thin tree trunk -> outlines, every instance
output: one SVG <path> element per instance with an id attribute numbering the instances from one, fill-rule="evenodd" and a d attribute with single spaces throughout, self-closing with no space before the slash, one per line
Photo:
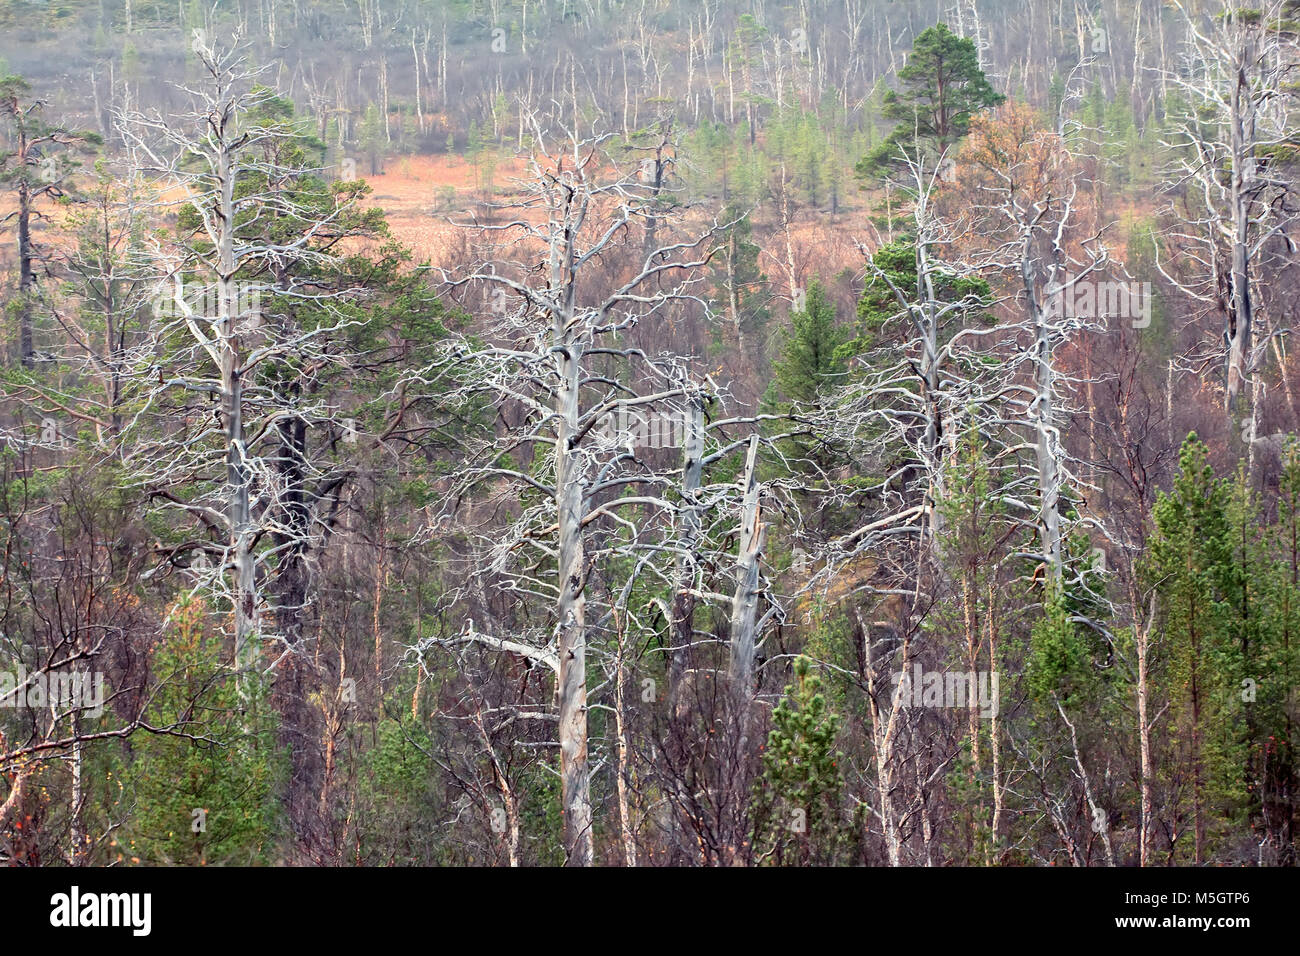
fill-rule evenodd
<path id="1" fill-rule="evenodd" d="M 625 658 L 625 638 L 621 614 L 618 618 L 619 639 L 615 681 L 615 726 L 617 757 L 617 796 L 620 818 L 620 834 L 623 842 L 625 864 L 629 867 L 637 867 L 637 850 L 631 811 L 630 790 L 631 786 L 630 749 L 627 721 L 627 670 Z"/>
<path id="2" fill-rule="evenodd" d="M 1139 726 L 1140 760 L 1140 798 L 1139 867 L 1149 866 L 1151 820 L 1153 808 L 1152 762 L 1149 711 L 1149 662 L 1151 623 L 1150 617 L 1145 624 L 1139 624 L 1135 633 L 1137 661 L 1137 707 Z M 1133 606 L 1136 613 L 1138 605 L 1134 599 Z"/>
<path id="3" fill-rule="evenodd" d="M 759 554 L 762 547 L 764 532 L 759 503 L 760 487 L 756 474 L 758 437 L 756 433 L 750 438 L 743 480 L 745 489 L 739 535 L 735 594 L 732 603 L 729 667 L 729 676 L 734 698 L 742 711 L 747 713 L 754 690 L 753 683 L 756 614 L 759 594 Z M 747 735 L 742 732 L 741 740 Z"/>
<path id="4" fill-rule="evenodd" d="M 586 574 L 582 518 L 585 512 L 584 487 L 568 438 L 578 432 L 580 388 L 580 343 L 575 340 L 563 319 L 557 317 L 554 332 L 556 342 L 561 348 L 558 361 L 563 384 L 557 396 L 560 424 L 557 437 L 557 507 L 559 519 L 559 600 L 557 605 L 559 672 L 559 732 L 563 829 L 567 866 L 589 866 L 593 863 L 594 850 L 588 762 L 585 607 L 584 587 Z"/>
<path id="5" fill-rule="evenodd" d="M 1082 760 L 1074 724 L 1069 720 L 1061 704 L 1057 700 L 1057 709 L 1069 729 L 1074 759 L 1084 789 L 1085 799 L 1094 821 L 1102 821 L 1103 814 L 1094 799 L 1089 777 Z M 1103 821 L 1099 833 L 1103 844 L 1108 866 L 1112 867 L 1116 865 L 1108 826 Z"/>

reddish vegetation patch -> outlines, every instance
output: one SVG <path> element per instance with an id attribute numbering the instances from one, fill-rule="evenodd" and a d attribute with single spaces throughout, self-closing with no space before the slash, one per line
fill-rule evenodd
<path id="1" fill-rule="evenodd" d="M 494 171 L 491 197 L 479 185 L 480 170 L 464 157 L 440 155 L 393 158 L 384 163 L 382 174 L 365 176 L 365 167 L 358 171 L 373 189 L 365 204 L 383 209 L 395 238 L 411 249 L 417 260 L 426 259 L 436 265 L 445 264 L 454 250 L 460 247 L 460 231 L 452 222 L 466 223 L 475 211 L 483 218 L 485 201 L 505 202 L 519 193 L 515 181 L 527 176 L 525 161 L 513 157 L 501 160 Z M 795 270 L 803 282 L 815 273 L 827 278 L 846 268 L 859 269 L 862 261 L 852 242 L 858 231 L 869 241 L 852 214 L 811 214 L 803 210 L 796 216 L 790 231 Z M 756 239 L 764 250 L 763 267 L 778 290 L 788 287 L 788 256 L 784 231 L 780 226 L 774 204 L 769 208 L 761 208 L 755 212 Z M 692 210 L 683 226 L 688 232 L 706 229 L 710 220 L 707 209 Z"/>
<path id="2" fill-rule="evenodd" d="M 466 221 L 473 207 L 487 200 L 501 201 L 516 190 L 512 180 L 525 174 L 524 163 L 516 159 L 501 160 L 493 172 L 491 197 L 480 185 L 481 170 L 463 157 L 440 155 L 399 157 L 386 161 L 380 174 L 367 176 L 364 165 L 358 172 L 374 190 L 365 202 L 368 206 L 382 208 L 395 238 L 412 250 L 417 260 L 427 259 L 436 265 L 444 262 L 458 231 L 449 221 Z"/>

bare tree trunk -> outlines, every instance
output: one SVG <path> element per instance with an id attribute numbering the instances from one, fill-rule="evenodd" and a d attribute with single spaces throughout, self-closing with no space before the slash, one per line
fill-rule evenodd
<path id="1" fill-rule="evenodd" d="M 1279 366 L 1279 374 L 1292 420 L 1292 430 L 1300 429 L 1300 412 L 1297 408 L 1296 399 L 1287 362 L 1287 358 L 1281 336 L 1274 335 L 1270 337 L 1271 346 Z"/>
<path id="2" fill-rule="evenodd" d="M 521 832 L 517 800 L 505 770 L 500 761 L 483 719 L 481 702 L 474 712 L 474 721 L 486 751 L 492 772 L 493 783 L 502 802 L 502 808 L 505 818 L 505 826 L 502 831 L 506 848 L 508 867 L 517 868 L 520 864 L 518 852 Z"/>
<path id="3" fill-rule="evenodd" d="M 735 593 L 732 604 L 730 644 L 729 677 L 734 698 L 741 713 L 747 713 L 754 690 L 754 658 L 756 613 L 759 595 L 759 554 L 762 547 L 764 532 L 759 503 L 760 486 L 756 476 L 758 437 L 757 433 L 750 438 L 743 480 L 745 490 L 739 534 Z M 748 735 L 742 730 L 741 741 Z"/>
<path id="4" fill-rule="evenodd" d="M 228 515 L 235 582 L 235 662 L 240 695 L 245 707 L 249 705 L 254 685 L 260 627 L 250 501 L 250 474 L 244 455 L 245 440 L 243 424 L 243 372 L 238 341 L 239 295 L 234 277 L 237 267 L 234 250 L 235 235 L 233 130 L 222 130 L 223 140 L 215 170 L 219 191 L 218 201 L 220 210 L 217 241 L 217 284 L 220 307 L 220 370 L 225 438 L 227 450 Z M 227 105 L 223 120 L 234 122 Z"/>
<path id="5" fill-rule="evenodd" d="M 1140 770 L 1139 867 L 1149 866 L 1151 822 L 1153 807 L 1153 772 L 1149 712 L 1149 660 L 1152 616 L 1146 622 L 1136 621 L 1137 687 L 1137 711 L 1139 724 Z M 1138 606 L 1134 599 L 1133 607 L 1136 614 Z"/>
<path id="6" fill-rule="evenodd" d="M 784 162 L 781 167 L 781 214 L 782 226 L 785 240 L 786 264 L 789 291 L 794 308 L 798 308 L 799 291 L 798 279 L 793 250 L 793 242 L 790 226 L 791 220 L 789 212 L 786 170 Z"/>
<path id="7" fill-rule="evenodd" d="M 1059 586 L 1061 578 L 1061 537 L 1059 499 L 1061 483 L 1059 441 L 1054 409 L 1055 389 L 1055 371 L 1053 363 L 1053 333 L 1036 298 L 1035 260 L 1030 245 L 1034 235 L 1030 230 L 1026 234 L 1021 256 L 1021 275 L 1026 297 L 1026 308 L 1030 310 L 1035 334 L 1034 353 L 1034 384 L 1035 394 L 1032 411 L 1039 497 L 1039 527 L 1042 550 L 1052 585 Z"/>
<path id="8" fill-rule="evenodd" d="M 704 444 L 704 409 L 702 397 L 697 396 L 689 403 L 683 450 L 683 475 L 681 489 L 679 552 L 677 559 L 677 585 L 672 608 L 671 647 L 669 665 L 669 707 L 674 719 L 682 721 L 691 704 L 685 687 L 685 678 L 689 665 L 694 635 L 694 611 L 696 600 L 692 592 L 696 570 L 694 555 L 701 532 L 701 517 L 696 499 L 702 483 Z"/>
<path id="9" fill-rule="evenodd" d="M 625 637 L 622 616 L 618 615 L 619 639 L 615 678 L 615 705 L 614 710 L 617 758 L 616 783 L 620 822 L 620 833 L 623 845 L 625 864 L 629 867 L 637 867 L 637 850 L 632 816 L 630 794 L 631 782 L 630 747 L 627 723 L 627 670 L 625 658 Z"/>
<path id="10" fill-rule="evenodd" d="M 894 751 L 904 701 L 897 689 L 888 698 L 889 704 L 887 709 L 880 707 L 880 694 L 887 693 L 881 686 L 869 625 L 858 612 L 857 617 L 865 645 L 867 688 L 878 797 L 878 814 L 890 866 L 901 866 L 902 840 L 894 810 L 893 801 L 895 756 Z M 900 670 L 905 674 L 910 664 L 909 654 L 910 638 L 904 637 L 901 655 Z"/>
<path id="11" fill-rule="evenodd" d="M 69 858 L 72 865 L 82 865 L 88 842 L 84 824 L 83 804 L 85 799 L 83 775 L 84 771 L 84 743 L 79 740 L 72 746 L 71 765 L 71 774 L 72 782 L 69 833 L 70 853 Z M 74 716 L 73 728 L 75 737 L 80 734 L 80 722 L 79 717 Z"/>
<path id="12" fill-rule="evenodd" d="M 1070 734 L 1074 759 L 1084 789 L 1085 799 L 1094 823 L 1101 823 L 1099 834 L 1102 840 L 1108 866 L 1112 867 L 1116 865 L 1108 826 L 1104 819 L 1104 814 L 1094 799 L 1089 777 L 1085 768 L 1079 748 L 1074 724 L 1070 721 L 1059 701 L 1057 701 L 1057 709 L 1069 730 Z"/>
<path id="13" fill-rule="evenodd" d="M 1230 144 L 1232 160 L 1230 199 L 1232 218 L 1231 300 L 1228 316 L 1227 341 L 1226 404 L 1230 419 L 1230 431 L 1239 435 L 1238 420 L 1243 411 L 1241 389 L 1250 372 L 1253 309 L 1250 274 L 1250 239 L 1252 194 L 1255 162 L 1254 105 L 1247 75 L 1247 66 L 1253 58 L 1253 42 L 1240 52 L 1230 99 Z"/>
<path id="14" fill-rule="evenodd" d="M 413 57 L 414 75 L 415 108 L 418 128 L 422 135 L 425 131 L 425 119 L 422 105 L 421 92 L 420 58 L 416 42 L 415 30 L 411 31 L 411 45 Z"/>
<path id="15" fill-rule="evenodd" d="M 558 430 L 556 491 L 559 522 L 559 599 L 557 611 L 559 670 L 559 739 L 561 759 L 561 793 L 565 852 L 567 865 L 588 866 L 593 862 L 594 849 L 589 788 L 586 685 L 585 581 L 586 575 L 582 518 L 585 513 L 584 485 L 568 440 L 579 431 L 580 347 L 561 316 L 555 320 L 554 337 L 558 353 L 557 363 L 562 384 L 557 393 L 557 413 L 561 422 Z"/>
<path id="16" fill-rule="evenodd" d="M 728 797 L 737 802 L 722 835 L 724 861 L 729 865 L 741 865 L 745 859 L 745 813 L 741 805 L 748 795 L 747 766 L 753 722 L 754 668 L 756 625 L 760 575 L 759 560 L 764 534 L 760 505 L 760 485 L 757 479 L 757 453 L 759 437 L 756 433 L 750 437 L 743 479 L 744 495 L 737 543 L 736 582 L 731 611 L 728 692 L 725 709 L 729 739 L 728 754 L 732 762 L 728 779 L 733 782 L 733 791 Z"/>

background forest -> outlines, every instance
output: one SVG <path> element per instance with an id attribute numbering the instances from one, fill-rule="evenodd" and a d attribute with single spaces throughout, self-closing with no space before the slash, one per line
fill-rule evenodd
<path id="1" fill-rule="evenodd" d="M 452 865 L 1295 866 L 1300 775 L 1300 370 L 1290 352 L 1300 254 L 1300 10 L 1293 0 L 731 0 L 176 0 L 0 0 L 0 860 L 13 865 Z"/>

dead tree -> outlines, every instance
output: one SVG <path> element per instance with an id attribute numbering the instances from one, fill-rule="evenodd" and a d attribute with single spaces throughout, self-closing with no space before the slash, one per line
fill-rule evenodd
<path id="1" fill-rule="evenodd" d="M 1161 273 L 1182 292 L 1222 316 L 1222 334 L 1207 356 L 1220 356 L 1224 367 L 1224 402 L 1232 434 L 1253 436 L 1259 412 L 1245 389 L 1253 380 L 1272 332 L 1259 333 L 1258 288 L 1272 244 L 1279 239 L 1294 253 L 1290 231 L 1295 218 L 1288 178 L 1269 160 L 1272 151 L 1292 149 L 1292 100 L 1297 69 L 1295 35 L 1284 0 L 1258 4 L 1221 0 L 1203 15 L 1195 15 L 1176 0 L 1187 31 L 1184 69 L 1160 74 L 1187 102 L 1186 112 L 1174 118 L 1174 131 L 1162 144 L 1175 153 L 1167 187 L 1173 198 L 1170 210 L 1177 224 L 1168 238 L 1186 268 L 1160 265 Z"/>
<path id="2" fill-rule="evenodd" d="M 32 234 L 32 223 L 46 218 L 40 207 L 43 202 L 61 199 L 68 189 L 69 174 L 73 166 L 71 156 L 74 151 L 88 151 L 101 141 L 98 134 L 74 131 L 47 123 L 43 117 L 44 101 L 31 95 L 30 86 L 21 78 L 10 76 L 0 80 L 0 117 L 6 119 L 13 149 L 0 156 L 0 181 L 15 194 L 16 208 L 0 218 L 0 226 L 14 219 L 17 224 L 19 354 L 21 365 L 30 367 L 35 360 L 33 318 L 38 280 L 37 270 L 43 259 Z"/>
<path id="3" fill-rule="evenodd" d="M 607 291 L 593 291 L 602 263 L 627 249 L 631 225 L 655 215 L 652 192 L 630 172 L 603 177 L 605 136 L 562 132 L 563 146 L 548 151 L 551 135 L 537 115 L 529 117 L 537 148 L 511 222 L 485 228 L 488 235 L 504 234 L 507 248 L 464 276 L 446 276 L 448 292 L 485 289 L 493 324 L 485 346 L 457 338 L 441 360 L 412 378 L 412 389 L 442 388 L 451 402 L 494 408 L 519 423 L 468 449 L 465 466 L 455 476 L 453 506 L 487 490 L 496 501 L 514 505 L 511 523 L 487 536 L 488 568 L 501 586 L 550 608 L 551 632 L 509 636 L 469 628 L 458 638 L 521 656 L 554 671 L 557 685 L 557 719 L 565 854 L 570 866 L 593 863 L 588 722 L 589 578 L 607 562 L 612 548 L 634 546 L 640 539 L 640 522 L 675 509 L 665 493 L 672 481 L 638 452 L 638 438 L 629 434 L 628 422 L 674 423 L 691 393 L 680 361 L 625 346 L 620 335 L 682 303 L 704 304 L 692 293 L 711 233 L 656 248 Z"/>
<path id="4" fill-rule="evenodd" d="M 301 158 L 296 131 L 276 116 L 274 93 L 256 84 L 260 71 L 247 69 L 238 48 L 219 49 L 198 37 L 194 47 L 205 82 L 188 93 L 192 109 L 177 115 L 125 113 L 120 118 L 141 191 L 152 190 L 151 211 L 178 213 L 177 230 L 139 251 L 137 269 L 147 269 L 156 287 L 152 321 L 130 354 L 129 375 L 138 404 L 124 430 L 122 457 L 135 482 L 152 501 L 189 524 L 190 537 L 159 550 L 158 576 L 182 569 L 193 576 L 193 591 L 233 610 L 233 666 L 251 720 L 267 674 L 277 674 L 275 694 L 284 732 L 293 735 L 294 767 L 288 802 L 301 838 L 311 840 L 316 830 L 315 734 L 305 675 L 315 666 L 300 623 L 310 599 L 306 570 L 329 536 L 348 471 L 331 453 L 309 454 L 305 436 L 310 429 L 323 436 L 321 450 L 354 429 L 329 395 L 311 387 L 311 381 L 352 361 L 345 333 L 358 322 L 348 307 L 366 295 L 349 280 L 338 244 L 367 230 L 357 227 L 358 183 L 332 190 Z"/>

